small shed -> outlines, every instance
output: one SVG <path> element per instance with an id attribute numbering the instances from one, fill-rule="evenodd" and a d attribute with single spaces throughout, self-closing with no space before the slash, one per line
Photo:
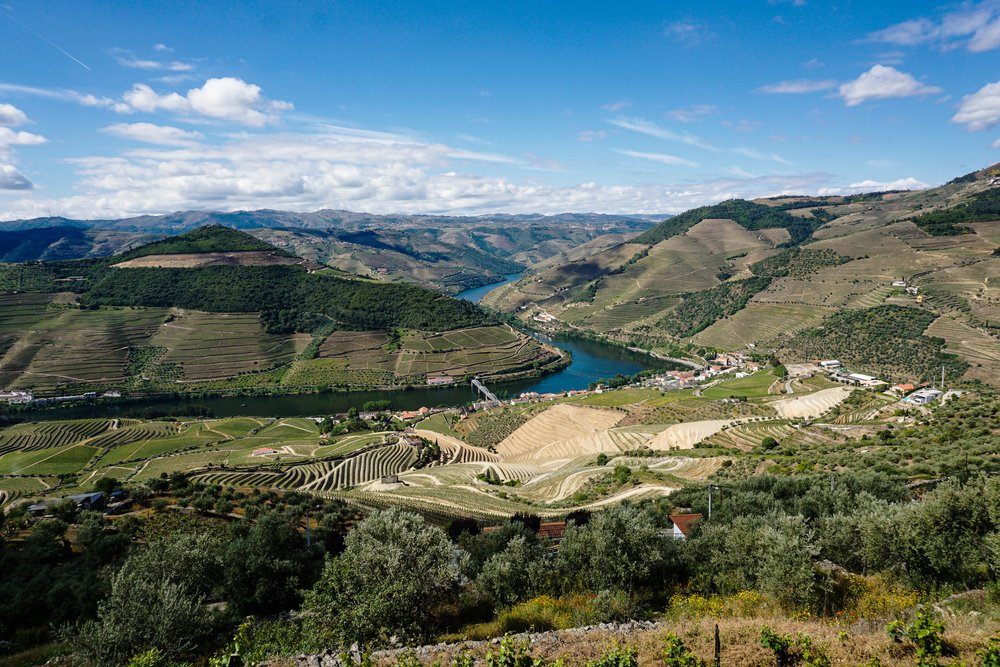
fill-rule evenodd
<path id="1" fill-rule="evenodd" d="M 674 539 L 687 539 L 690 535 L 693 528 L 694 524 L 701 520 L 703 515 L 699 513 L 692 513 L 690 514 L 676 514 L 669 517 L 673 524 L 673 535 Z"/>

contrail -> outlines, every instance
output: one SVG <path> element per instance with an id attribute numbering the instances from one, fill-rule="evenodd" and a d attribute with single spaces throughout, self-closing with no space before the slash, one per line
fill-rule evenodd
<path id="1" fill-rule="evenodd" d="M 12 21 L 33 34 L 63 54 L 89 71 L 92 71 L 90 67 L 63 49 L 43 35 L 15 18 L 5 10 L 4 14 Z"/>

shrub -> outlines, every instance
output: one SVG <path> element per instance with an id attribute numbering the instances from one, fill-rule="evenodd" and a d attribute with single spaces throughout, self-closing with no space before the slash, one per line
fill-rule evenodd
<path id="1" fill-rule="evenodd" d="M 633 647 L 628 647 L 616 642 L 612 648 L 599 658 L 588 662 L 586 667 L 638 667 L 638 651 Z"/>
<path id="2" fill-rule="evenodd" d="M 665 667 L 706 667 L 706 663 L 698 657 L 684 645 L 683 641 L 676 634 L 670 633 L 666 636 L 664 648 L 661 654 Z"/>

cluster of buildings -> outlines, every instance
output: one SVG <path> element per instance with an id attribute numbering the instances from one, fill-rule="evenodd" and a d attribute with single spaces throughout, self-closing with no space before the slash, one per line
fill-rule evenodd
<path id="1" fill-rule="evenodd" d="M 717 355 L 708 365 L 697 369 L 678 371 L 671 371 L 651 377 L 643 381 L 643 386 L 658 388 L 662 390 L 682 389 L 716 379 L 721 376 L 730 375 L 734 378 L 742 378 L 754 373 L 764 367 L 761 363 L 751 360 L 743 353 L 726 353 Z"/>
<path id="2" fill-rule="evenodd" d="M 116 399 L 123 395 L 117 391 L 109 391 L 102 394 L 95 392 L 86 392 L 82 394 L 42 398 L 35 398 L 33 392 L 25 390 L 0 390 L 0 403 L 6 403 L 10 405 L 25 405 L 30 404 L 49 405 L 81 401 L 94 400 L 98 398 Z"/>

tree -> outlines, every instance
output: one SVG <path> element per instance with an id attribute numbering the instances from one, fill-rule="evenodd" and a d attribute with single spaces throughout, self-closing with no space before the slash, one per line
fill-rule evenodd
<path id="1" fill-rule="evenodd" d="M 395 635 L 405 638 L 423 638 L 432 630 L 435 609 L 456 592 L 467 556 L 452 545 L 444 531 L 429 525 L 418 515 L 392 509 L 368 516 L 348 534 L 344 552 L 338 557 L 329 560 L 316 586 L 306 594 L 304 608 L 310 615 L 310 628 L 318 637 L 329 636 L 335 641 L 345 644 L 355 641 L 366 644 Z"/>
<path id="2" fill-rule="evenodd" d="M 615 506 L 598 514 L 585 526 L 570 525 L 567 529 L 556 560 L 556 564 L 565 586 L 570 589 L 595 591 L 606 590 L 621 592 L 630 596 L 672 566 L 675 546 L 670 538 L 663 537 L 649 516 L 634 507 Z"/>
<path id="3" fill-rule="evenodd" d="M 110 596 L 99 605 L 97 620 L 85 623 L 73 641 L 77 652 L 87 664 L 98 666 L 126 665 L 133 656 L 156 647 L 171 657 L 177 657 L 191 650 L 210 628 L 204 605 L 206 595 L 217 578 L 217 568 L 211 543 L 205 537 L 185 537 L 155 543 L 133 553 L 112 579 Z"/>
<path id="4" fill-rule="evenodd" d="M 298 590 L 314 583 L 321 561 L 318 557 L 319 552 L 308 549 L 296 526 L 297 521 L 293 515 L 273 510 L 262 512 L 252 525 L 242 522 L 234 527 L 223 553 L 223 561 L 225 568 L 225 594 L 228 601 L 241 615 L 274 613 L 296 607 L 300 599 Z"/>
<path id="5" fill-rule="evenodd" d="M 537 542 L 530 542 L 522 535 L 514 538 L 503 551 L 492 556 L 486 561 L 476 581 L 476 588 L 493 600 L 497 607 L 508 607 L 520 601 L 531 597 L 534 587 L 533 566 L 543 558 L 543 550 Z"/>
<path id="6" fill-rule="evenodd" d="M 119 481 L 113 478 L 105 476 L 100 478 L 93 484 L 96 491 L 106 493 L 104 494 L 109 494 L 119 487 Z"/>

